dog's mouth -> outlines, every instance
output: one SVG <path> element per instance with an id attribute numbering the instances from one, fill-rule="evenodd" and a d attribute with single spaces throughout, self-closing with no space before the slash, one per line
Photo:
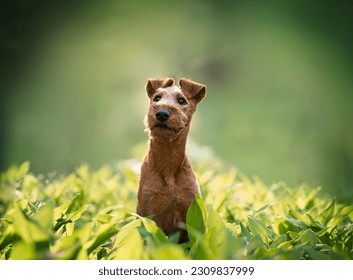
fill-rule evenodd
<path id="1" fill-rule="evenodd" d="M 151 131 L 156 129 L 160 129 L 164 131 L 169 131 L 175 133 L 179 133 L 181 129 L 179 128 L 173 128 L 169 126 L 165 123 L 164 122 L 161 122 L 157 123 L 150 128 Z"/>
<path id="2" fill-rule="evenodd" d="M 155 129 L 156 128 L 166 129 L 169 130 L 174 130 L 170 128 L 167 124 L 163 123 L 158 123 L 152 127 L 151 130 Z"/>

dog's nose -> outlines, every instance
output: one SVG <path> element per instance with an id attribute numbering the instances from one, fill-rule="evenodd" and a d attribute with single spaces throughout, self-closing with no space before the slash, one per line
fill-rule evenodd
<path id="1" fill-rule="evenodd" d="M 169 111 L 168 111 L 164 109 L 161 109 L 156 112 L 156 116 L 157 120 L 161 121 L 162 122 L 166 121 L 169 117 L 170 115 Z"/>

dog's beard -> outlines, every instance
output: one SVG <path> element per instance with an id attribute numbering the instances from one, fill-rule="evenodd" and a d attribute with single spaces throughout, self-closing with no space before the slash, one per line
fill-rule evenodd
<path id="1" fill-rule="evenodd" d="M 146 129 L 145 129 L 149 134 L 150 138 L 157 140 L 166 141 L 171 142 L 177 139 L 180 134 L 186 129 L 186 125 L 180 125 L 180 123 L 177 127 L 173 127 L 167 122 L 160 122 L 156 120 L 148 120 L 148 118 L 146 118 L 145 123 Z"/>
<path id="2" fill-rule="evenodd" d="M 176 129 L 171 128 L 166 125 L 162 124 L 157 124 L 151 127 L 147 127 L 146 129 L 149 133 L 150 138 L 155 139 L 153 140 L 158 140 L 171 142 L 177 139 L 178 137 L 182 132 L 185 128 L 186 127 L 179 127 Z"/>

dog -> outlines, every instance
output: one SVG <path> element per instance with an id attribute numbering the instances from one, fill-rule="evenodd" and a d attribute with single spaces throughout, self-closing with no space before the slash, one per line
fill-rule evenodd
<path id="1" fill-rule="evenodd" d="M 200 194 L 200 189 L 192 168 L 191 163 L 185 153 L 186 144 L 192 118 L 198 103 L 202 101 L 206 94 L 206 86 L 182 77 L 179 81 L 179 87 L 175 86 L 173 78 L 149 79 L 146 85 L 146 91 L 150 101 L 150 106 L 145 118 L 146 129 L 149 133 L 149 147 L 148 152 L 142 163 L 137 200 L 137 214 L 144 217 L 151 216 L 157 225 L 169 236 L 180 231 L 180 242 L 186 242 L 188 238 L 187 233 L 180 226 L 186 223 L 186 216 L 189 207 L 192 203 L 196 194 Z"/>

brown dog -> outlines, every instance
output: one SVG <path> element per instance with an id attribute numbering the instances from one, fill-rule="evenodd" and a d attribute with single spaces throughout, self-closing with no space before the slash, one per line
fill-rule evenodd
<path id="1" fill-rule="evenodd" d="M 183 78 L 179 82 L 180 87 L 174 86 L 174 80 L 170 78 L 163 79 L 149 79 L 145 88 L 150 99 L 150 106 L 145 119 L 146 128 L 149 132 L 149 151 L 142 164 L 140 181 L 138 194 L 137 213 L 142 216 L 152 216 L 157 225 L 168 235 L 180 231 L 180 224 L 186 222 L 186 216 L 188 208 L 193 201 L 196 194 L 200 192 L 199 187 L 192 169 L 191 164 L 185 153 L 187 137 L 190 127 L 192 116 L 196 109 L 196 105 L 203 99 L 206 93 L 206 86 Z M 180 241 L 187 241 L 187 236 L 185 231 L 181 231 L 181 236 Z"/>

